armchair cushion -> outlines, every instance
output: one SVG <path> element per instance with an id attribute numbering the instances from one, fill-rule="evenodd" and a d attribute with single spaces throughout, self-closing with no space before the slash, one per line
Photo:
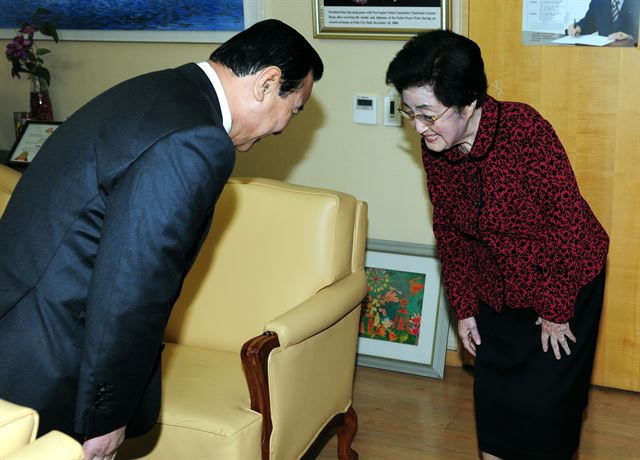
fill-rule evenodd
<path id="1" fill-rule="evenodd" d="M 153 458 L 180 459 L 188 452 L 189 458 L 200 459 L 212 458 L 212 453 L 219 459 L 260 459 L 260 444 L 254 441 L 261 437 L 262 415 L 249 409 L 249 394 L 239 354 L 168 343 L 163 353 L 163 395 L 161 415 L 154 433 L 143 438 L 131 438 L 124 446 L 125 458 L 131 456 L 135 458 L 146 453 L 148 438 L 157 438 Z"/>

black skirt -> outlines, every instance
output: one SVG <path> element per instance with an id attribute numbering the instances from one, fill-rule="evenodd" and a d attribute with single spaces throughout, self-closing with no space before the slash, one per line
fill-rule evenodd
<path id="1" fill-rule="evenodd" d="M 541 350 L 541 327 L 535 324 L 538 315 L 532 309 L 516 310 L 507 308 L 498 313 L 481 303 L 480 313 L 476 318 L 482 344 L 477 347 L 475 366 L 474 394 L 478 440 L 480 450 L 508 460 L 569 460 L 578 448 L 583 411 L 586 406 L 604 292 L 605 268 L 595 279 L 581 289 L 577 298 L 575 316 L 568 322 L 578 343 L 569 342 L 571 353 L 568 357 L 561 348 L 562 359 L 556 360 L 550 345 L 546 353 Z"/>

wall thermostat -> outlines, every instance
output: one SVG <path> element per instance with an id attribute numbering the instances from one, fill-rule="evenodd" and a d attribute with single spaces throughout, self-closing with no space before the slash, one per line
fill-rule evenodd
<path id="1" fill-rule="evenodd" d="M 356 95 L 354 99 L 353 121 L 356 123 L 369 124 L 377 124 L 377 96 L 370 96 Z"/>

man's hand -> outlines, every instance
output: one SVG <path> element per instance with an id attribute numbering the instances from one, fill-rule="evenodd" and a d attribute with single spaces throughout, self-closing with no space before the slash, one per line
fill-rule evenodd
<path id="1" fill-rule="evenodd" d="M 541 336 L 542 348 L 544 352 L 548 351 L 549 340 L 556 359 L 561 359 L 560 345 L 567 355 L 571 354 L 566 338 L 568 338 L 575 343 L 576 339 L 572 332 L 568 323 L 563 323 L 559 324 L 548 321 L 539 317 L 535 325 L 541 325 Z"/>
<path id="2" fill-rule="evenodd" d="M 580 36 L 582 31 L 582 30 L 579 26 L 569 25 L 567 28 L 567 32 L 569 36 L 574 37 Z"/>
<path id="3" fill-rule="evenodd" d="M 88 439 L 83 443 L 84 456 L 85 460 L 115 460 L 116 452 L 120 445 L 124 442 L 125 436 L 125 426 L 124 426 L 104 435 Z"/>
<path id="4" fill-rule="evenodd" d="M 477 327 L 476 321 L 474 317 L 470 317 L 458 321 L 458 333 L 464 347 L 467 351 L 475 357 L 476 355 L 476 346 L 481 344 L 480 336 Z"/>
<path id="5" fill-rule="evenodd" d="M 620 31 L 611 34 L 607 37 L 611 40 L 617 41 L 626 40 L 633 40 L 633 36 L 630 35 Z"/>

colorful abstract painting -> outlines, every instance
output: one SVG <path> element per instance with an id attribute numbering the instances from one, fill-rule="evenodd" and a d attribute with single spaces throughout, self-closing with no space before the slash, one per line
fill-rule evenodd
<path id="1" fill-rule="evenodd" d="M 418 346 L 419 339 L 426 275 L 423 273 L 415 273 L 385 269 L 367 267 L 366 272 L 368 284 L 368 293 L 362 305 L 359 336 L 366 338 Z"/>

